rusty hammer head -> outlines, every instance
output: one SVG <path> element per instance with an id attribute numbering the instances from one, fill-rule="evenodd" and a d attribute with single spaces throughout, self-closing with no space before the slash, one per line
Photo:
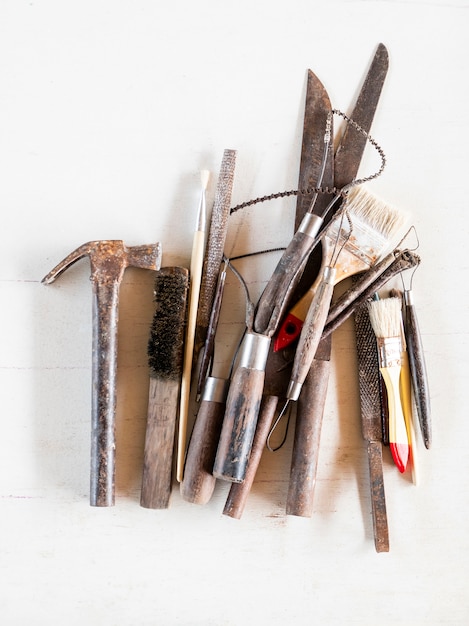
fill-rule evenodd
<path id="1" fill-rule="evenodd" d="M 50 284 L 69 267 L 80 259 L 86 256 L 90 257 L 91 271 L 91 281 L 99 283 L 120 282 L 126 267 L 131 266 L 146 269 L 159 270 L 161 263 L 161 243 L 138 246 L 127 247 L 122 240 L 101 240 L 87 242 L 72 252 L 49 272 L 41 281 L 46 284 Z"/>

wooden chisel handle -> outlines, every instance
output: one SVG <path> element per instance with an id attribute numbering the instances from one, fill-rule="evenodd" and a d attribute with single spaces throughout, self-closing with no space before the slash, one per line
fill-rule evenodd
<path id="1" fill-rule="evenodd" d="M 183 480 L 180 485 L 180 491 L 184 500 L 197 504 L 205 504 L 210 500 L 215 486 L 216 480 L 212 473 L 223 419 L 228 381 L 221 379 L 209 377 L 206 382 L 200 405 L 189 443 L 185 464 Z"/>
<path id="2" fill-rule="evenodd" d="M 179 381 L 166 380 L 158 378 L 150 378 L 149 399 L 149 412 L 147 418 L 147 423 L 145 441 L 143 473 L 140 506 L 151 509 L 163 509 L 168 508 L 171 491 L 172 475 L 172 464 L 177 413 L 179 388 Z"/>
<path id="3" fill-rule="evenodd" d="M 334 285 L 335 273 L 335 269 L 329 266 L 325 266 L 322 278 L 309 309 L 306 319 L 301 332 L 293 366 L 287 397 L 292 400 L 297 400 L 302 386 L 305 380 L 313 360 L 320 341 L 331 302 Z"/>
<path id="4" fill-rule="evenodd" d="M 239 520 L 243 513 L 261 458 L 278 403 L 278 397 L 274 396 L 264 396 L 258 418 L 257 425 L 247 469 L 243 483 L 232 483 L 224 508 L 223 514 Z"/>
<path id="5" fill-rule="evenodd" d="M 421 431 L 426 449 L 430 448 L 432 439 L 431 424 L 430 396 L 426 368 L 424 353 L 415 307 L 413 300 L 413 293 L 409 290 L 404 291 L 405 311 L 405 321 L 404 325 L 414 394 Z"/>
<path id="6" fill-rule="evenodd" d="M 278 263 L 258 302 L 254 324 L 254 331 L 265 334 L 268 330 L 271 335 L 275 332 L 277 326 L 285 311 L 289 301 L 289 297 L 294 290 L 301 275 L 300 271 L 317 241 L 317 235 L 323 221 L 321 217 L 308 213 L 304 217 L 300 225 Z"/>
<path id="7" fill-rule="evenodd" d="M 298 400 L 289 487 L 287 498 L 286 511 L 288 515 L 311 517 L 313 510 L 313 500 L 317 469 L 321 431 L 330 370 L 330 360 L 314 359 Z M 329 343 L 330 351 L 330 338 L 324 340 Z"/>
<path id="8" fill-rule="evenodd" d="M 225 414 L 214 466 L 214 477 L 233 482 L 240 482 L 244 480 L 257 422 L 263 392 L 266 361 L 270 344 L 270 338 L 264 335 L 248 332 L 245 336 L 242 344 L 239 364 L 231 380 L 228 394 Z"/>
<path id="9" fill-rule="evenodd" d="M 375 548 L 377 552 L 389 552 L 389 538 L 386 507 L 384 486 L 382 456 L 382 446 L 380 442 L 374 441 L 367 441 L 367 453 L 369 465 L 373 527 Z"/>

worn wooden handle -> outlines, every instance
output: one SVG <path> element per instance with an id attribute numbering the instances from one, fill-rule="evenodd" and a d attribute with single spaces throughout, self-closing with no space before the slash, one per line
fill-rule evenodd
<path id="1" fill-rule="evenodd" d="M 205 504 L 210 500 L 215 486 L 216 480 L 213 474 L 213 468 L 224 415 L 225 405 L 224 398 L 219 401 L 207 400 L 202 399 L 190 439 L 184 469 L 184 476 L 180 486 L 181 494 L 184 500 L 197 504 Z"/>
<path id="2" fill-rule="evenodd" d="M 389 552 L 389 537 L 384 486 L 382 456 L 382 446 L 380 442 L 369 441 L 367 444 L 367 450 L 369 469 L 371 492 L 372 515 L 374 535 L 375 548 L 377 552 Z"/>
<path id="3" fill-rule="evenodd" d="M 314 229 L 308 233 L 298 229 L 287 248 L 284 252 L 263 292 L 258 302 L 254 326 L 254 330 L 259 333 L 264 333 L 268 330 L 273 334 L 288 305 L 290 296 L 297 284 L 301 274 L 300 270 L 308 257 L 316 241 Z M 314 225 L 318 224 L 319 217 L 312 221 Z M 307 214 L 310 218 L 317 217 Z"/>
<path id="4" fill-rule="evenodd" d="M 432 439 L 431 422 L 430 396 L 427 375 L 423 346 L 415 308 L 409 296 L 407 291 L 405 297 L 406 302 L 405 309 L 405 332 L 414 394 L 422 437 L 426 448 L 430 448 Z"/>
<path id="5" fill-rule="evenodd" d="M 311 517 L 313 510 L 313 500 L 317 469 L 321 431 L 330 370 L 330 361 L 314 359 L 298 400 L 289 487 L 287 498 L 286 514 L 305 517 Z"/>
<path id="6" fill-rule="evenodd" d="M 240 519 L 242 515 L 256 474 L 275 413 L 278 402 L 278 397 L 274 396 L 264 396 L 258 418 L 256 430 L 244 480 L 243 483 L 232 483 L 224 508 L 223 514 L 236 519 Z"/>
<path id="7" fill-rule="evenodd" d="M 255 431 L 262 397 L 265 374 L 264 370 L 242 367 L 237 369 L 232 379 L 229 390 L 225 414 L 214 466 L 214 475 L 218 478 L 233 482 L 242 482 L 245 478 L 247 466 Z"/>
<path id="8" fill-rule="evenodd" d="M 334 276 L 335 272 L 331 267 L 325 267 L 323 278 L 320 283 L 311 304 L 304 324 L 301 332 L 299 341 L 292 370 L 291 383 L 288 394 L 290 398 L 294 400 L 298 399 L 300 389 L 306 378 L 314 358 L 322 334 L 329 309 L 333 291 Z"/>
<path id="9" fill-rule="evenodd" d="M 148 411 L 145 441 L 142 486 L 140 503 L 142 507 L 153 509 L 163 509 L 168 508 L 172 481 L 172 467 L 178 402 L 179 382 L 156 377 L 150 379 Z"/>

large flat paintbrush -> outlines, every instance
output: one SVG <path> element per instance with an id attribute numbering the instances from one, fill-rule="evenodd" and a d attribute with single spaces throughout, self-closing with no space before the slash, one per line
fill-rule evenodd
<path id="1" fill-rule="evenodd" d="M 405 215 L 388 205 L 363 186 L 351 188 L 347 196 L 347 203 L 353 219 L 353 232 L 345 244 L 341 252 L 339 261 L 336 265 L 334 285 L 346 278 L 369 269 L 394 245 L 397 233 L 401 230 L 406 220 Z M 296 303 L 286 316 L 279 330 L 274 343 L 275 350 L 282 350 L 299 338 L 305 319 L 315 294 L 322 279 L 322 271 L 318 277 L 301 299 Z M 330 226 L 322 239 L 323 249 L 323 269 L 330 264 L 331 257 L 338 235 L 343 241 L 347 236 L 347 228 L 340 236 L 341 221 L 338 217 Z"/>
<path id="2" fill-rule="evenodd" d="M 393 459 L 400 472 L 405 472 L 410 456 L 409 442 L 400 393 L 400 381 L 402 365 L 401 312 L 401 300 L 397 298 L 384 298 L 371 301 L 368 306 L 371 324 L 377 339 L 379 365 L 386 387 L 388 402 L 389 426 L 389 445 Z"/>
<path id="3" fill-rule="evenodd" d="M 338 219 L 330 225 L 328 237 L 337 242 L 340 250 L 339 257 L 331 263 L 334 251 L 328 252 L 328 259 L 324 265 L 319 283 L 315 287 L 312 301 L 308 310 L 305 322 L 302 328 L 293 366 L 291 378 L 287 396 L 287 400 L 297 400 L 303 383 L 307 375 L 323 332 L 331 300 L 333 288 L 340 280 L 371 267 L 393 241 L 405 221 L 405 215 L 384 203 L 366 190 L 361 188 L 350 192 L 345 208 L 348 214 L 347 227 Z"/>
<path id="4" fill-rule="evenodd" d="M 156 307 L 152 323 L 148 345 L 148 357 L 150 372 L 149 399 L 144 455 L 144 461 L 141 498 L 141 506 L 154 509 L 167 508 L 171 491 L 172 473 L 172 466 L 182 364 L 183 346 L 188 285 L 188 269 L 180 267 L 165 267 L 157 273 L 154 290 Z"/>

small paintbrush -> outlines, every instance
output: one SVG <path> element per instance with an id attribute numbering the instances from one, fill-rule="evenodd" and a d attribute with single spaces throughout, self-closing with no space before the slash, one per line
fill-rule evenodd
<path id="1" fill-rule="evenodd" d="M 188 313 L 184 349 L 184 356 L 181 389 L 177 453 L 177 480 L 181 483 L 183 476 L 186 447 L 187 427 L 189 408 L 190 392 L 194 347 L 196 324 L 203 265 L 205 242 L 206 218 L 206 191 L 210 174 L 209 170 L 202 170 L 201 175 L 201 185 L 202 189 L 197 218 L 196 230 L 194 235 L 190 266 L 190 283 Z"/>
<path id="2" fill-rule="evenodd" d="M 388 401 L 389 427 L 389 444 L 393 460 L 401 473 L 405 471 L 409 460 L 409 442 L 400 393 L 400 379 L 402 366 L 401 313 L 401 300 L 397 298 L 384 298 L 369 302 L 368 307 L 371 324 L 377 339 L 378 354 L 380 371 L 383 377 L 386 386 Z"/>
<path id="3" fill-rule="evenodd" d="M 144 463 L 140 506 L 153 509 L 167 508 L 171 491 L 172 465 L 182 363 L 184 330 L 188 285 L 188 269 L 180 267 L 167 267 L 161 269 L 156 275 L 154 292 L 156 305 L 148 343 L 148 360 L 150 371 L 149 400 L 144 455 Z"/>

